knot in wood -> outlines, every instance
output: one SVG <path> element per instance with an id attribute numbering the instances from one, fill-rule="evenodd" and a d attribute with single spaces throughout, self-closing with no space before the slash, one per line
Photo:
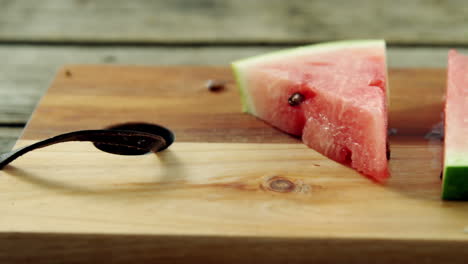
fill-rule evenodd
<path id="1" fill-rule="evenodd" d="M 292 181 L 286 178 L 278 176 L 275 176 L 266 181 L 266 185 L 267 189 L 277 192 L 286 193 L 291 192 L 295 190 L 296 186 Z"/>

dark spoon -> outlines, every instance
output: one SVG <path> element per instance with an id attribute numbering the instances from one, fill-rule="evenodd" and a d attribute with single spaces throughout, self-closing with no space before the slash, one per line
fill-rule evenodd
<path id="1" fill-rule="evenodd" d="M 123 155 L 142 155 L 151 152 L 159 152 L 169 147 L 174 141 L 175 137 L 172 131 L 162 126 L 144 123 L 128 123 L 109 127 L 108 129 L 94 130 L 82 130 L 58 135 L 22 148 L 0 155 L 0 170 L 12 161 L 30 151 L 59 143 L 75 141 L 88 141 L 93 142 L 96 148 L 109 153 Z"/>

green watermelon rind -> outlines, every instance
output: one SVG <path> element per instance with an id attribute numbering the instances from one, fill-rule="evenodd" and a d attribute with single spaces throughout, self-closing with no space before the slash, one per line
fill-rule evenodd
<path id="1" fill-rule="evenodd" d="M 461 155 L 457 153 L 446 152 L 444 163 L 443 175 L 442 192 L 442 199 L 447 200 L 468 200 L 468 157 Z"/>
<path id="2" fill-rule="evenodd" d="M 442 195 L 442 199 L 447 200 L 468 200 L 468 165 L 463 165 L 450 165 L 444 167 L 443 178 Z"/>
<path id="3" fill-rule="evenodd" d="M 306 52 L 313 52 L 318 53 L 323 52 L 327 52 L 344 48 L 346 48 L 381 45 L 385 47 L 385 41 L 377 39 L 369 39 L 367 40 L 352 40 L 329 42 L 315 44 L 311 45 L 288 49 L 252 57 L 245 59 L 234 61 L 231 65 L 234 75 L 240 94 L 242 105 L 242 110 L 245 112 L 249 112 L 255 115 L 255 110 L 251 102 L 245 82 L 242 71 L 247 66 L 259 63 L 264 63 L 269 61 L 273 61 L 279 58 L 286 58 L 286 57 L 299 55 Z"/>

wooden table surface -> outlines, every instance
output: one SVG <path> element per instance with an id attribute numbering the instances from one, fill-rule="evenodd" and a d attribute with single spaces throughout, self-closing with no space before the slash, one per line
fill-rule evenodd
<path id="1" fill-rule="evenodd" d="M 370 0 L 346 1 L 261 0 L 257 1 L 217 0 L 168 1 L 158 0 L 103 0 L 99 1 L 79 0 L 46 0 L 40 1 L 18 0 L 0 0 L 0 152 L 10 150 L 57 69 L 62 65 L 95 63 L 157 65 L 225 65 L 233 60 L 282 48 L 337 39 L 384 38 L 388 43 L 389 66 L 394 67 L 445 67 L 448 48 L 454 47 L 467 52 L 468 38 L 468 10 L 464 0 L 438 1 L 404 1 L 396 0 L 374 1 Z"/>

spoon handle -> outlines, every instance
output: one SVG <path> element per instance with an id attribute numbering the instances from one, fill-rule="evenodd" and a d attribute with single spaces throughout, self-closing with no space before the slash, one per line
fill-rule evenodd
<path id="1" fill-rule="evenodd" d="M 0 155 L 0 170 L 15 159 L 33 150 L 49 146 L 54 144 L 73 141 L 89 141 L 94 143 L 96 147 L 110 153 L 125 155 L 139 155 L 151 152 L 157 152 L 163 150 L 169 146 L 167 145 L 173 143 L 166 140 L 165 137 L 157 134 L 133 130 L 101 129 L 103 130 L 82 130 L 58 135 L 35 143 L 13 151 Z"/>

